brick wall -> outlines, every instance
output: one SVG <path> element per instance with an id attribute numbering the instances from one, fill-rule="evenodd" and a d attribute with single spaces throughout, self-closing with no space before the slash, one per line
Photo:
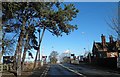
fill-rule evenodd
<path id="1" fill-rule="evenodd" d="M 111 68 L 117 68 L 117 58 L 116 57 L 113 57 L 109 58 L 99 58 L 95 60 L 94 59 L 94 63 L 100 66 Z"/>

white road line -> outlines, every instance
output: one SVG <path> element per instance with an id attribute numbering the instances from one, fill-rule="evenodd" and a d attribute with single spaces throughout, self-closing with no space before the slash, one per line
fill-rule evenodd
<path id="1" fill-rule="evenodd" d="M 87 77 L 86 76 L 82 74 L 77 71 L 73 70 L 68 67 L 65 66 L 61 64 L 58 64 L 61 66 L 72 72 L 77 74 L 78 75 L 79 75 L 83 77 Z"/>
<path id="2" fill-rule="evenodd" d="M 47 68 L 45 73 L 44 77 L 47 75 L 49 68 Z"/>
<path id="3" fill-rule="evenodd" d="M 107 72 L 105 73 L 109 73 L 111 72 Z"/>
<path id="4" fill-rule="evenodd" d="M 45 72 L 45 70 L 44 70 L 40 77 L 44 77 L 43 76 Z"/>
<path id="5" fill-rule="evenodd" d="M 51 66 L 47 66 L 46 69 L 45 69 L 40 77 L 45 77 L 47 74 L 49 70 L 49 67 Z"/>

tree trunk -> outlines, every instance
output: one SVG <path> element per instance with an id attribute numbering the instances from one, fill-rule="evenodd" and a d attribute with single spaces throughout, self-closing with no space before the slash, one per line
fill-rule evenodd
<path id="1" fill-rule="evenodd" d="M 21 59 L 22 47 L 22 41 L 24 37 L 25 24 L 25 22 L 23 22 L 23 26 L 22 27 L 20 36 L 18 40 L 18 44 L 17 53 L 17 62 L 18 60 L 17 65 L 17 75 L 18 77 L 21 76 Z"/>
<path id="2" fill-rule="evenodd" d="M 35 69 L 37 60 L 37 56 L 39 52 L 39 50 L 37 50 L 37 51 L 34 63 L 33 69 Z"/>
<path id="3" fill-rule="evenodd" d="M 1 39 L 2 45 L 2 50 L 0 54 L 0 63 L 1 61 L 1 60 L 5 51 L 4 46 L 4 42 L 5 32 L 2 36 L 2 41 Z"/>
<path id="4" fill-rule="evenodd" d="M 23 54 L 21 65 L 22 71 L 24 71 L 24 63 L 26 55 L 27 49 L 28 48 L 25 48 Z"/>
<path id="5" fill-rule="evenodd" d="M 0 65 L 1 63 L 2 53 L 1 55 L 2 51 L 1 50 L 0 55 Z"/>
<path id="6" fill-rule="evenodd" d="M 4 53 L 4 45 L 2 45 L 2 51 L 0 53 L 0 64 Z"/>
<path id="7" fill-rule="evenodd" d="M 13 59 L 13 70 L 18 70 L 16 69 L 17 65 L 16 63 L 18 63 L 16 61 L 17 51 L 16 49 Z M 17 48 L 18 48 L 18 47 L 17 46 Z"/>
<path id="8" fill-rule="evenodd" d="M 2 21 L 0 16 L 0 46 L 2 46 L 2 25 L 1 21 Z M 1 64 L 2 52 L 2 48 L 0 48 L 1 49 L 0 52 L 0 62 Z"/>
<path id="9" fill-rule="evenodd" d="M 46 27 L 44 27 L 42 33 L 41 37 L 39 41 L 39 47 L 37 51 L 34 63 L 33 69 L 35 69 L 37 60 L 38 52 L 40 55 L 40 46 L 45 32 Z"/>
<path id="10" fill-rule="evenodd" d="M 38 61 L 38 66 L 41 66 L 40 61 L 40 30 L 39 33 L 39 46 L 38 44 L 39 48 L 38 53 L 39 51 L 38 55 L 38 59 L 39 63 Z"/>
<path id="11" fill-rule="evenodd" d="M 28 35 L 29 34 L 26 34 L 26 41 L 23 54 L 21 65 L 22 71 L 24 71 L 24 63 L 26 55 L 26 53 L 28 49 L 27 50 L 28 46 L 28 40 L 29 42 Z"/>
<path id="12" fill-rule="evenodd" d="M 18 52 L 19 45 L 18 43 L 16 49 L 13 59 L 13 70 L 17 70 L 17 61 L 16 63 L 17 59 L 16 61 Z M 21 36 L 20 36 L 19 35 L 18 42 L 19 44 L 20 40 Z M 22 34 L 22 32 L 21 30 L 20 35 Z"/>

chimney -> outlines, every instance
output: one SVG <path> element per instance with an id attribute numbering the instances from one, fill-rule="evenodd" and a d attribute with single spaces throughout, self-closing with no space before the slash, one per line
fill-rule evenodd
<path id="1" fill-rule="evenodd" d="M 102 33 L 101 38 L 103 47 L 105 47 L 106 41 L 105 37 Z"/>
<path id="2" fill-rule="evenodd" d="M 110 43 L 113 43 L 114 42 L 112 34 L 111 36 L 110 34 L 109 39 Z"/>

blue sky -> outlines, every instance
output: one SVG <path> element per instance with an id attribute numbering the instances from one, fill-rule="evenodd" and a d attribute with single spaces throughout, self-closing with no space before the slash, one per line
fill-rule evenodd
<path id="1" fill-rule="evenodd" d="M 109 18 L 116 16 L 117 16 L 117 3 L 113 2 L 72 2 L 76 7 L 76 8 L 80 10 L 80 11 L 77 16 L 77 18 L 73 19 L 73 21 L 69 23 L 76 25 L 77 24 L 79 29 L 73 32 L 69 34 L 71 35 L 65 35 L 61 37 L 52 36 L 52 34 L 50 32 L 46 31 L 42 42 L 41 47 L 42 54 L 46 55 L 48 56 L 51 52 L 53 50 L 58 51 L 59 55 L 60 54 L 66 51 L 66 50 L 70 50 L 71 52 L 77 55 L 85 54 L 83 53 L 85 52 L 84 48 L 86 48 L 86 50 L 92 50 L 93 41 L 101 41 L 101 34 L 104 34 L 106 37 L 107 42 L 108 40 L 108 38 L 111 33 L 113 34 L 112 30 L 111 30 L 107 24 L 107 22 L 110 22 Z M 70 3 L 65 3 L 68 4 Z"/>
<path id="2" fill-rule="evenodd" d="M 120 0 L 60 0 L 58 1 L 70 2 L 118 2 Z"/>

